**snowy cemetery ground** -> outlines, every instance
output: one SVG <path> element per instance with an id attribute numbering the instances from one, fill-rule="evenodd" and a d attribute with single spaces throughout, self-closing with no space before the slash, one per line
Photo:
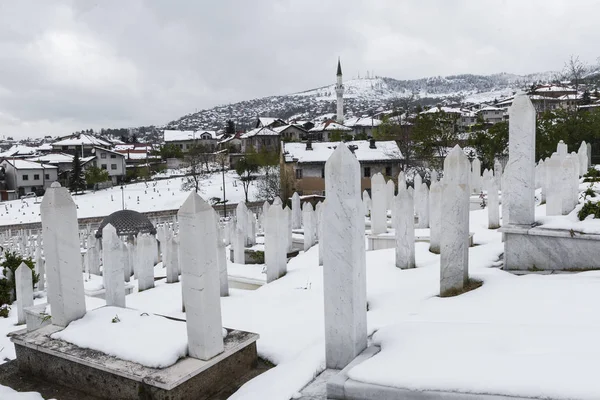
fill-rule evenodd
<path id="1" fill-rule="evenodd" d="M 72 196 L 78 208 L 78 218 L 105 216 L 123 208 L 123 194 L 125 208 L 143 212 L 178 209 L 190 192 L 181 191 L 182 177 L 175 177 L 166 179 L 124 185 L 123 193 L 118 185 L 111 188 L 99 190 L 95 192 L 88 191 L 84 194 Z M 5 201 L 0 204 L 0 226 L 5 225 L 40 222 L 40 205 L 43 198 L 29 198 L 22 200 Z M 221 172 L 206 175 L 202 180 L 199 194 L 209 202 L 213 197 L 222 200 L 223 195 L 222 190 L 223 181 Z M 226 195 L 229 204 L 234 204 L 245 199 L 244 191 L 235 171 L 227 171 L 225 175 Z M 251 184 L 249 190 L 249 201 L 256 200 L 256 186 Z"/>
<path id="2" fill-rule="evenodd" d="M 600 301 L 600 271 L 566 274 L 517 276 L 499 269 L 503 247 L 499 231 L 487 229 L 487 210 L 470 211 L 470 230 L 475 233 L 475 246 L 469 249 L 470 277 L 483 281 L 482 287 L 454 298 L 439 298 L 439 255 L 428 252 L 429 243 L 416 243 L 416 269 L 402 270 L 395 267 L 394 248 L 367 252 L 367 269 L 368 331 L 372 342 L 381 346 L 381 352 L 350 372 L 353 379 L 364 382 L 417 389 L 448 390 L 479 393 L 486 392 L 533 397 L 595 399 L 600 391 L 600 385 L 591 375 L 600 351 L 594 340 L 600 333 L 600 316 L 590 305 Z M 274 363 L 276 367 L 247 383 L 233 398 L 248 399 L 287 399 L 298 394 L 300 390 L 324 369 L 323 270 L 318 264 L 318 244 L 288 262 L 288 271 L 285 276 L 254 291 L 230 289 L 230 296 L 221 298 L 223 326 L 259 333 L 258 352 L 261 357 Z M 99 317 L 108 329 L 114 325 L 111 318 L 144 318 L 143 313 L 163 315 L 183 319 L 180 283 L 167 284 L 164 279 L 158 279 L 155 288 L 127 295 L 127 310 L 100 309 L 102 314 L 87 314 Z M 16 323 L 16 306 L 7 319 L 0 319 L 1 358 L 14 359 L 14 349 L 6 334 L 20 328 Z M 88 333 L 78 344 L 110 353 L 118 347 L 115 340 L 106 340 L 103 335 Z M 263 265 L 238 265 L 227 262 L 230 275 L 247 267 L 249 276 L 264 276 Z M 143 340 L 131 353 L 143 357 L 156 349 Z M 87 310 L 93 310 L 106 305 L 103 299 L 86 297 Z M 154 268 L 156 277 L 166 276 L 161 263 Z M 97 276 L 91 280 L 84 274 L 90 288 L 99 283 Z M 45 303 L 44 292 L 37 293 L 36 304 Z M 543 221 L 544 205 L 538 205 L 535 211 Z M 85 329 L 87 323 L 85 318 L 73 329 Z M 182 354 L 179 348 L 166 353 L 170 357 Z M 574 211 L 567 216 L 552 219 L 572 219 Z M 581 184 L 580 189 L 584 191 L 588 184 Z"/>

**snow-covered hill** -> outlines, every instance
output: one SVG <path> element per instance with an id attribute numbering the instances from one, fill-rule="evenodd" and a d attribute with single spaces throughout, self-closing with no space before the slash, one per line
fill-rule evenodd
<path id="1" fill-rule="evenodd" d="M 371 113 L 376 110 L 390 108 L 393 103 L 401 99 L 411 98 L 416 99 L 423 105 L 434 104 L 445 100 L 475 102 L 491 101 L 513 94 L 516 90 L 528 88 L 534 83 L 550 81 L 556 73 L 550 72 L 523 75 L 501 73 L 487 76 L 467 74 L 442 77 L 432 77 L 413 80 L 400 80 L 384 77 L 345 80 L 345 110 L 347 116 L 357 116 Z M 223 127 L 227 119 L 233 119 L 241 129 L 248 128 L 258 115 L 285 118 L 311 119 L 323 114 L 335 112 L 335 92 L 333 83 L 330 85 L 288 95 L 272 96 L 219 106 L 190 114 L 167 124 L 168 129 L 218 129 Z"/>

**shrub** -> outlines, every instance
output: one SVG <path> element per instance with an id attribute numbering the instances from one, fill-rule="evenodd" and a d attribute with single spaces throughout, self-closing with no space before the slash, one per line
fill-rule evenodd
<path id="1" fill-rule="evenodd" d="M 600 202 L 597 202 L 587 201 L 580 210 L 577 215 L 579 219 L 579 220 L 583 220 L 590 215 L 594 214 L 594 218 L 600 218 Z"/>
<path id="2" fill-rule="evenodd" d="M 586 174 L 584 176 L 584 182 L 596 182 L 600 181 L 600 171 L 595 169 L 596 168 L 590 168 Z"/>
<path id="3" fill-rule="evenodd" d="M 0 279 L 0 307 L 4 304 L 10 304 L 13 294 L 16 301 L 16 291 L 15 272 L 23 261 L 32 271 L 33 285 L 35 286 L 39 279 L 39 274 L 34 273 L 34 261 L 30 258 L 25 258 L 19 255 L 15 252 L 5 251 L 4 256 L 5 260 L 0 265 L 3 269 L 4 279 Z"/>

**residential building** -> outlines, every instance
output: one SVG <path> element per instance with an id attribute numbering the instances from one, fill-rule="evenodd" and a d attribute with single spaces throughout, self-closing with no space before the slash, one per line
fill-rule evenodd
<path id="1" fill-rule="evenodd" d="M 115 146 L 114 151 L 123 155 L 125 159 L 126 166 L 137 166 L 143 164 L 147 164 L 160 161 L 160 156 L 152 144 L 140 143 L 132 143 L 128 144 L 119 144 Z"/>
<path id="2" fill-rule="evenodd" d="M 58 169 L 58 174 L 68 171 L 72 169 L 73 160 L 74 156 L 69 154 L 63 153 L 50 153 L 33 157 L 26 159 L 29 161 L 56 166 Z"/>
<path id="3" fill-rule="evenodd" d="M 353 136 L 359 135 L 367 137 L 372 137 L 375 130 L 378 126 L 382 124 L 382 120 L 371 117 L 355 117 L 344 120 L 344 126 L 351 128 Z"/>
<path id="4" fill-rule="evenodd" d="M 182 151 L 187 152 L 193 147 L 199 145 L 212 151 L 216 150 L 220 137 L 216 131 L 201 130 L 193 131 L 189 130 L 185 131 L 175 130 L 164 130 L 164 144 L 171 144 L 179 147 Z"/>
<path id="5" fill-rule="evenodd" d="M 108 171 L 109 176 L 113 184 L 117 184 L 123 181 L 126 174 L 126 168 L 125 155 L 115 151 L 99 147 L 94 147 L 93 152 L 93 156 L 86 160 L 82 160 L 82 164 L 85 169 L 92 165 Z"/>
<path id="6" fill-rule="evenodd" d="M 41 196 L 50 185 L 58 179 L 58 167 L 20 159 L 7 159 L 0 162 L 0 166 L 4 169 L 5 175 L 6 190 L 15 190 L 20 197 L 31 192 Z"/>
<path id="7" fill-rule="evenodd" d="M 311 129 L 309 131 L 309 136 L 310 140 L 315 141 L 327 142 L 331 140 L 332 133 L 348 134 L 352 134 L 352 128 L 340 124 L 330 119 L 316 125 Z"/>
<path id="8" fill-rule="evenodd" d="M 262 127 L 264 128 L 256 128 L 243 134 L 240 136 L 241 142 L 241 149 L 242 153 L 246 153 L 252 150 L 257 151 L 278 151 L 280 144 L 280 133 L 268 128 Z"/>
<path id="9" fill-rule="evenodd" d="M 361 190 L 371 191 L 371 177 L 379 172 L 389 178 L 396 178 L 401 170 L 400 163 L 403 157 L 395 141 L 376 141 L 372 139 L 346 142 L 329 142 L 283 143 L 281 151 L 280 164 L 281 185 L 284 198 L 288 197 L 295 191 L 302 195 L 325 195 L 325 163 L 337 146 L 348 146 L 360 163 L 361 171 Z"/>
<path id="10" fill-rule="evenodd" d="M 490 106 L 486 106 L 478 110 L 477 114 L 481 115 L 485 123 L 492 124 L 498 123 L 503 121 L 505 112 L 502 108 Z"/>
<path id="11" fill-rule="evenodd" d="M 257 120 L 255 124 L 255 128 L 270 128 L 270 129 L 282 126 L 287 125 L 287 122 L 279 118 L 267 117 L 257 117 Z"/>
<path id="12" fill-rule="evenodd" d="M 74 155 L 77 151 L 81 157 L 87 157 L 92 155 L 94 147 L 111 148 L 113 144 L 109 141 L 95 136 L 91 134 L 78 133 L 63 137 L 52 143 L 52 148 L 54 152 L 60 152 Z"/>
<path id="13" fill-rule="evenodd" d="M 241 151 L 242 142 L 241 138 L 240 138 L 242 134 L 238 132 L 239 133 L 233 134 L 224 134 L 218 144 L 220 149 L 225 149 L 229 150 L 229 153 L 240 153 Z"/>
<path id="14" fill-rule="evenodd" d="M 282 141 L 287 141 L 285 142 L 294 141 L 298 142 L 306 139 L 308 135 L 308 131 L 300 125 L 288 124 L 272 128 L 272 130 L 279 133 Z"/>

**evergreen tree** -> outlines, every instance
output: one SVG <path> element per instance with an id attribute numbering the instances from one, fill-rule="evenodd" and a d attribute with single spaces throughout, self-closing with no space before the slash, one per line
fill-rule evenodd
<path id="1" fill-rule="evenodd" d="M 227 120 L 225 131 L 226 134 L 234 135 L 235 133 L 235 125 L 234 121 L 230 119 L 231 120 Z"/>
<path id="2" fill-rule="evenodd" d="M 72 169 L 70 175 L 69 186 L 69 190 L 76 193 L 80 191 L 84 191 L 86 187 L 85 177 L 80 159 L 78 151 L 76 152 L 73 160 Z"/>

